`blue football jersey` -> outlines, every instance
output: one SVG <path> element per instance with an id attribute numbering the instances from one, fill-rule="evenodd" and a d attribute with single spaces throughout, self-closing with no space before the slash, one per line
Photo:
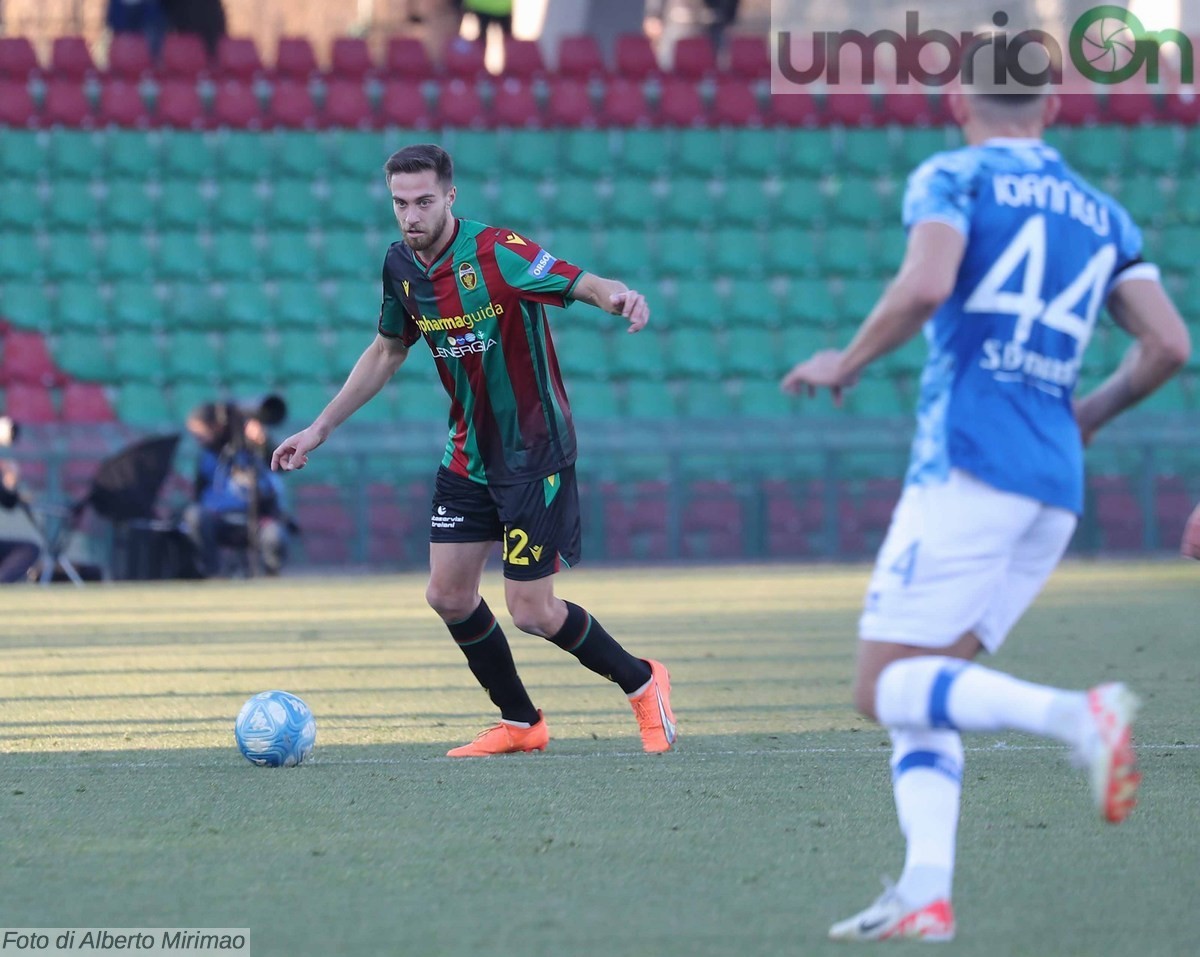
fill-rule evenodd
<path id="1" fill-rule="evenodd" d="M 945 222 L 961 232 L 968 240 L 953 292 L 923 329 L 930 352 L 921 379 L 917 429 L 906 481 L 920 485 L 944 480 L 952 467 L 961 469 L 996 487 L 1079 513 L 1083 507 L 1082 443 L 1072 408 L 1072 397 L 1084 352 L 1104 301 L 1118 277 L 1157 276 L 1157 270 L 1141 262 L 1142 236 L 1124 208 L 1069 169 L 1057 151 L 1038 140 L 994 139 L 981 145 L 935 154 L 910 175 L 902 207 L 905 228 L 930 220 Z"/>

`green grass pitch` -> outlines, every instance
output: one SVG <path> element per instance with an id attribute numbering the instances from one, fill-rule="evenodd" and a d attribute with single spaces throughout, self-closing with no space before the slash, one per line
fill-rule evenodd
<path id="1" fill-rule="evenodd" d="M 562 577 L 558 590 L 588 608 L 632 650 L 669 664 L 681 737 L 676 753 L 643 755 L 622 693 L 546 643 L 506 628 L 530 691 L 548 716 L 553 739 L 547 754 L 452 762 L 442 754 L 484 727 L 493 713 L 451 641 L 423 602 L 424 576 L 4 590 L 0 630 L 0 907 L 6 927 L 250 927 L 252 954 L 444 957 L 750 957 L 848 952 L 823 940 L 828 925 L 870 902 L 884 873 L 898 874 L 903 850 L 891 806 L 885 734 L 855 716 L 848 705 L 857 607 L 866 583 L 865 567 L 740 567 L 713 569 L 578 570 Z M 1140 807 L 1117 829 L 1094 819 L 1082 775 L 1069 769 L 1062 748 L 1019 735 L 969 737 L 956 890 L 959 938 L 938 953 L 970 955 L 1180 955 L 1194 953 L 1200 928 L 1200 737 L 1198 733 L 1200 565 L 1070 564 L 1061 569 L 997 658 L 997 666 L 1033 680 L 1081 686 L 1121 676 L 1147 699 L 1138 734 L 1145 781 Z M 233 717 L 250 693 L 277 687 L 304 696 L 318 717 L 318 740 L 311 762 L 297 769 L 259 769 L 240 758 L 232 738 Z M 483 591 L 501 612 L 500 578 L 491 571 Z"/>

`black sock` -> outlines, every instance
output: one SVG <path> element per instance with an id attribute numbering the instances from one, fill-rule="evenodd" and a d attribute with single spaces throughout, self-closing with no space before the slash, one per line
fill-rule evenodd
<path id="1" fill-rule="evenodd" d="M 646 662 L 630 654 L 583 608 L 567 601 L 567 618 L 559 632 L 547 639 L 573 655 L 588 669 L 618 684 L 626 694 L 634 693 L 651 679 L 650 669 Z"/>
<path id="2" fill-rule="evenodd" d="M 539 716 L 518 675 L 505 635 L 486 603 L 482 598 L 475 611 L 465 620 L 447 625 L 452 636 L 466 657 L 471 671 L 506 720 L 534 724 L 539 720 Z"/>

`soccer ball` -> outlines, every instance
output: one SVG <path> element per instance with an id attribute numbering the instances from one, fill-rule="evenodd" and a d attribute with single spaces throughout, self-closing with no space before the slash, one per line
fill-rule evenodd
<path id="1" fill-rule="evenodd" d="M 274 690 L 259 693 L 248 699 L 237 716 L 234 731 L 239 751 L 255 765 L 274 767 L 292 767 L 304 761 L 311 754 L 316 734 L 316 722 L 311 710 L 299 697 L 283 691 Z"/>

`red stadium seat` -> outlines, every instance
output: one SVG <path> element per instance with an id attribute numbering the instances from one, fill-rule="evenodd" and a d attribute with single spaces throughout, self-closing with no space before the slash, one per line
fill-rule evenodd
<path id="1" fill-rule="evenodd" d="M 207 72 L 209 64 L 207 51 L 199 35 L 190 33 L 169 33 L 164 40 L 158 66 L 158 73 L 162 78 L 184 79 L 196 81 Z"/>
<path id="2" fill-rule="evenodd" d="M 262 129 L 264 121 L 259 101 L 251 84 L 230 80 L 218 85 L 212 105 L 212 124 L 218 127 L 225 127 L 237 129 Z"/>
<path id="3" fill-rule="evenodd" d="M 823 121 L 829 125 L 856 127 L 869 127 L 878 125 L 883 120 L 883 113 L 877 109 L 871 92 L 864 87 L 852 87 L 844 82 L 835 90 L 826 90 L 822 113 Z"/>
<path id="4" fill-rule="evenodd" d="M 573 128 L 595 126 L 597 118 L 597 112 L 592 102 L 586 81 L 570 78 L 557 78 L 551 81 L 547 104 L 545 121 L 548 126 Z"/>
<path id="5" fill-rule="evenodd" d="M 333 40 L 331 58 L 330 77 L 361 82 L 375 69 L 366 41 L 360 38 L 348 37 L 338 37 Z"/>
<path id="6" fill-rule="evenodd" d="M 1161 122 L 1163 118 L 1160 113 L 1160 99 L 1145 83 L 1131 80 L 1108 90 L 1105 99 L 1105 119 L 1128 125 L 1137 125 Z"/>
<path id="7" fill-rule="evenodd" d="M 303 37 L 280 37 L 278 44 L 274 73 L 277 78 L 304 82 L 308 81 L 318 70 L 316 59 L 312 46 L 308 39 Z"/>
<path id="8" fill-rule="evenodd" d="M 0 126 L 9 127 L 28 127 L 37 125 L 37 115 L 36 106 L 25 80 L 13 81 L 0 80 Z"/>
<path id="9" fill-rule="evenodd" d="M 693 80 L 670 76 L 663 81 L 658 113 L 660 120 L 664 125 L 675 126 L 692 126 L 703 125 L 707 119 L 707 113 L 696 84 Z"/>
<path id="10" fill-rule="evenodd" d="M 773 125 L 796 127 L 807 127 L 819 125 L 822 116 L 821 111 L 812 93 L 806 90 L 790 93 L 779 93 L 770 95 L 767 114 L 768 120 Z"/>
<path id="11" fill-rule="evenodd" d="M 387 81 L 383 88 L 380 103 L 380 122 L 386 126 L 394 126 L 410 129 L 428 129 L 434 125 L 433 116 L 423 94 L 420 81 L 407 78 L 398 78 Z"/>
<path id="12" fill-rule="evenodd" d="M 61 413 L 63 421 L 70 423 L 81 423 L 96 424 L 116 421 L 116 417 L 109 401 L 104 387 L 97 384 L 71 381 L 64 386 L 61 397 L 62 403 Z"/>
<path id="13" fill-rule="evenodd" d="M 1184 88 L 1180 87 L 1168 92 L 1164 98 L 1163 111 L 1165 118 L 1170 122 L 1188 125 L 1194 125 L 1200 123 L 1200 92 L 1193 88 Z"/>
<path id="14" fill-rule="evenodd" d="M 1060 99 L 1060 111 L 1055 121 L 1061 125 L 1072 126 L 1102 122 L 1102 103 L 1095 86 L 1082 78 L 1071 77 L 1065 79 L 1057 91 Z"/>
<path id="15" fill-rule="evenodd" d="M 564 36 L 560 42 L 558 51 L 557 74 L 562 77 L 570 77 L 582 79 L 588 79 L 605 75 L 606 67 L 601 49 L 595 37 L 588 35 Z"/>
<path id="16" fill-rule="evenodd" d="M 51 391 L 47 387 L 21 384 L 14 384 L 7 387 L 5 399 L 5 411 L 8 416 L 23 423 L 36 424 L 46 424 L 58 421 L 58 414 Z"/>
<path id="17" fill-rule="evenodd" d="M 180 129 L 202 129 L 207 123 L 207 119 L 202 101 L 195 83 L 191 81 L 178 79 L 162 82 L 159 87 L 154 117 L 157 124 L 166 127 Z"/>
<path id="18" fill-rule="evenodd" d="M 81 81 L 75 80 L 54 78 L 47 83 L 41 112 L 42 122 L 45 126 L 90 127 L 94 120 L 92 106 L 86 95 Z"/>
<path id="19" fill-rule="evenodd" d="M 108 64 L 108 75 L 133 81 L 141 79 L 152 71 L 153 64 L 148 44 L 142 35 L 122 32 L 115 35 L 109 47 Z"/>
<path id="20" fill-rule="evenodd" d="M 388 78 L 407 78 L 426 79 L 432 76 L 435 71 L 424 44 L 418 38 L 407 36 L 393 36 L 388 38 L 385 50 L 384 75 Z"/>
<path id="21" fill-rule="evenodd" d="M 819 554 L 824 524 L 824 487 L 822 483 L 779 480 L 766 480 L 762 485 L 766 507 L 766 538 L 767 554 L 771 557 L 805 557 Z"/>
<path id="22" fill-rule="evenodd" d="M 610 80 L 606 85 L 600 111 L 600 122 L 605 125 L 620 126 L 643 126 L 654 125 L 656 120 L 648 105 L 642 83 L 618 77 Z"/>
<path id="23" fill-rule="evenodd" d="M 936 105 L 923 88 L 918 86 L 912 89 L 892 89 L 882 95 L 881 107 L 884 121 L 904 126 L 929 126 L 937 121 Z"/>
<path id="24" fill-rule="evenodd" d="M 716 57 L 712 44 L 707 36 L 689 36 L 680 38 L 675 44 L 672 56 L 672 66 L 671 71 L 675 76 L 695 80 L 705 79 L 716 71 Z"/>
<path id="25" fill-rule="evenodd" d="M 28 38 L 22 37 L 0 37 L 0 80 L 14 80 L 23 82 L 37 75 L 40 71 L 40 65 L 33 47 Z"/>
<path id="26" fill-rule="evenodd" d="M 758 35 L 735 35 L 727 37 L 728 53 L 728 72 L 733 75 L 747 79 L 768 79 L 770 75 L 770 55 L 766 37 Z"/>
<path id="27" fill-rule="evenodd" d="M 128 128 L 144 128 L 150 124 L 150 116 L 136 83 L 120 78 L 110 78 L 105 80 L 101 88 L 98 117 L 98 125 Z"/>
<path id="28" fill-rule="evenodd" d="M 263 125 L 280 127 L 288 129 L 311 129 L 317 126 L 317 110 L 312 96 L 305 83 L 278 81 L 273 86 Z"/>
<path id="29" fill-rule="evenodd" d="M 649 40 L 645 35 L 640 34 L 622 34 L 617 37 L 615 43 L 615 75 L 626 80 L 641 81 L 659 75 L 661 71 Z"/>
<path id="30" fill-rule="evenodd" d="M 361 79 L 347 78 L 335 75 L 331 77 L 328 83 L 324 107 L 320 120 L 322 127 L 366 129 L 372 127 L 377 123 Z"/>
<path id="31" fill-rule="evenodd" d="M 599 488 L 604 507 L 607 553 L 609 558 L 643 558 L 662 559 L 668 557 L 670 551 L 667 524 L 667 499 L 669 488 L 666 482 L 637 482 L 633 483 L 605 483 Z"/>
<path id="32" fill-rule="evenodd" d="M 712 480 L 693 482 L 689 490 L 689 501 L 681 516 L 681 551 L 684 558 L 730 559 L 742 557 L 744 552 L 744 529 L 746 524 L 737 492 L 730 482 Z"/>
<path id="33" fill-rule="evenodd" d="M 453 127 L 482 127 L 491 125 L 491 116 L 484 108 L 478 92 L 473 84 L 461 79 L 455 79 L 442 84 L 439 89 L 435 111 L 439 123 Z"/>
<path id="34" fill-rule="evenodd" d="M 294 514 L 302 532 L 300 543 L 308 561 L 315 564 L 344 563 L 350 559 L 349 545 L 355 538 L 354 522 L 344 503 L 340 488 L 332 484 L 309 484 L 296 488 Z"/>
<path id="35" fill-rule="evenodd" d="M 236 37 L 222 36 L 218 42 L 216 57 L 216 74 L 219 79 L 233 79 L 245 82 L 255 79 L 264 73 L 264 66 L 255 41 L 249 37 Z"/>
<path id="36" fill-rule="evenodd" d="M 504 76 L 528 80 L 545 75 L 546 69 L 539 44 L 532 40 L 521 40 L 506 36 L 504 43 Z"/>
<path id="37" fill-rule="evenodd" d="M 1145 534 L 1145 518 L 1131 483 L 1124 475 L 1092 475 L 1088 483 L 1088 497 L 1095 503 L 1095 513 L 1101 533 L 1101 549 L 1108 551 L 1138 551 L 1144 546 Z"/>
<path id="38" fill-rule="evenodd" d="M 39 332 L 9 330 L 0 341 L 0 383 L 9 384 L 15 383 L 48 387 L 58 384 L 63 378 L 49 352 L 44 337 Z"/>
<path id="39" fill-rule="evenodd" d="M 442 70 L 449 77 L 473 81 L 488 76 L 484 63 L 485 45 L 478 41 L 471 41 L 455 36 L 446 45 L 443 53 Z"/>
<path id="40" fill-rule="evenodd" d="M 492 110 L 491 122 L 498 126 L 532 128 L 540 127 L 542 123 L 541 113 L 532 88 L 529 82 L 515 78 L 505 78 L 499 82 L 496 88 Z"/>
<path id="41" fill-rule="evenodd" d="M 766 118 L 762 111 L 757 98 L 752 81 L 736 77 L 722 76 L 716 83 L 710 121 L 715 125 L 737 127 L 765 125 Z"/>
<path id="42" fill-rule="evenodd" d="M 49 73 L 57 78 L 81 81 L 96 73 L 96 67 L 85 38 L 78 36 L 64 36 L 53 39 Z"/>

